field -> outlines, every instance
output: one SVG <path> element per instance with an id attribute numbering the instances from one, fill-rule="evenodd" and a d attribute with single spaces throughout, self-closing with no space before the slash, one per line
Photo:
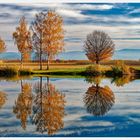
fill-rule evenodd
<path id="1" fill-rule="evenodd" d="M 46 70 L 47 66 L 47 63 L 45 62 L 43 62 L 43 69 L 41 70 L 39 70 L 39 62 L 36 61 L 24 62 L 21 67 L 21 65 L 20 61 L 10 61 L 6 60 L 8 61 L 1 61 L 0 64 L 0 68 L 2 68 L 11 67 L 18 70 L 21 68 L 23 69 L 21 71 L 21 75 L 30 75 L 30 74 L 35 76 L 42 75 L 52 75 L 60 76 L 58 75 L 64 76 L 68 76 L 85 75 L 85 71 L 87 67 L 93 65 L 93 63 L 89 61 L 85 60 L 73 60 L 65 61 L 67 60 L 55 61 L 51 61 L 50 64 L 50 69 L 48 70 Z M 109 60 L 111 61 L 102 62 L 101 65 L 102 65 L 101 67 L 102 71 L 106 71 L 111 70 L 111 66 L 114 65 L 115 65 L 115 60 Z M 140 66 L 140 61 L 126 60 L 123 62 L 131 67 L 139 71 L 138 72 L 139 74 Z M 7 73 L 3 75 L 9 75 L 11 72 L 10 73 L 6 72 Z"/>
<path id="2" fill-rule="evenodd" d="M 50 70 L 71 70 L 69 69 L 73 70 L 84 69 L 88 66 L 93 64 L 93 63 L 87 60 L 63 60 L 59 61 L 51 61 L 50 64 Z M 4 66 L 15 67 L 20 68 L 21 66 L 21 65 L 20 61 L 11 61 L 7 60 L 5 61 L 0 61 L 0 67 L 6 67 Z M 28 69 L 35 70 L 39 70 L 39 62 L 35 61 L 32 61 L 28 62 L 24 62 L 22 67 L 26 69 L 26 68 Z M 134 68 L 139 69 L 140 69 L 140 61 L 138 60 L 124 60 L 124 63 Z M 105 66 L 103 67 L 110 67 L 108 66 L 113 65 L 115 64 L 115 60 L 109 60 L 111 61 L 101 62 L 101 65 Z M 47 63 L 45 62 L 43 62 L 43 70 L 46 70 L 47 66 Z"/>

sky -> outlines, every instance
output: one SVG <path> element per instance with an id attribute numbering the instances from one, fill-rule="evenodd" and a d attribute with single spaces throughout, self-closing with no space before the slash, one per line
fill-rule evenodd
<path id="1" fill-rule="evenodd" d="M 25 16 L 29 27 L 36 16 L 34 15 L 42 11 L 46 12 L 51 9 L 56 11 L 60 15 L 64 18 L 65 41 L 65 51 L 83 51 L 83 45 L 87 35 L 88 34 L 95 30 L 100 30 L 104 31 L 109 34 L 109 35 L 114 41 L 116 50 L 125 49 L 140 49 L 140 3 L 74 3 L 76 4 L 68 3 L 19 3 L 21 4 L 16 3 L 12 4 L 8 3 L 0 3 L 0 34 L 1 38 L 5 40 L 8 52 L 17 52 L 16 46 L 12 37 L 12 33 L 16 30 L 15 29 L 18 25 L 19 21 L 22 16 Z"/>

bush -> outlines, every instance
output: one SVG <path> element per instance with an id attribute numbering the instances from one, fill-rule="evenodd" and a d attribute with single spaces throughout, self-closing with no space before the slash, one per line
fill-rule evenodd
<path id="1" fill-rule="evenodd" d="M 125 64 L 123 60 L 116 60 L 115 65 L 110 68 L 112 69 L 108 71 L 104 74 L 109 77 L 115 76 L 122 77 L 124 75 L 130 75 L 131 74 L 130 69 L 130 67 L 129 66 Z"/>
<path id="2" fill-rule="evenodd" d="M 90 76 L 95 76 L 103 74 L 102 73 L 101 66 L 99 65 L 93 65 L 95 66 L 90 66 L 86 68 L 86 74 L 88 74 Z"/>
<path id="3" fill-rule="evenodd" d="M 115 77 L 113 76 L 119 76 L 120 78 L 123 74 L 122 70 L 119 68 L 121 67 L 113 66 L 112 65 L 111 70 L 106 71 L 105 74 L 107 77 L 113 77 L 111 76 Z"/>
<path id="4" fill-rule="evenodd" d="M 116 67 L 117 67 L 122 71 L 123 75 L 130 75 L 132 73 L 130 71 L 130 67 L 129 66 L 125 64 L 123 60 L 116 60 Z"/>
<path id="5" fill-rule="evenodd" d="M 4 67 L 0 69 L 0 76 L 3 77 L 11 77 L 17 75 L 17 69 L 13 67 Z"/>
<path id="6" fill-rule="evenodd" d="M 18 74 L 20 75 L 18 76 L 31 75 L 32 73 L 33 72 L 29 69 L 20 69 Z"/>

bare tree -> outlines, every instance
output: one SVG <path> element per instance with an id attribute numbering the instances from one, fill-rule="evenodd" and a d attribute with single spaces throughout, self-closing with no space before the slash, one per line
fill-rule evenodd
<path id="1" fill-rule="evenodd" d="M 32 42 L 33 48 L 35 52 L 39 57 L 40 66 L 40 70 L 42 70 L 42 59 L 44 44 L 44 26 L 43 22 L 44 22 L 46 16 L 45 14 L 41 12 L 42 13 L 36 14 L 35 20 L 32 24 L 31 28 L 32 32 Z"/>
<path id="2" fill-rule="evenodd" d="M 109 36 L 109 35 L 102 31 L 98 31 L 96 30 L 91 33 L 87 35 L 87 38 L 84 45 L 84 49 L 89 60 L 93 61 L 91 62 L 96 62 L 97 65 L 100 61 L 108 59 L 113 56 L 114 51 L 114 47 L 115 45 L 112 40 Z"/>
<path id="3" fill-rule="evenodd" d="M 27 23 L 26 22 L 25 17 L 23 17 L 20 19 L 19 26 L 15 29 L 17 30 L 13 33 L 13 37 L 15 41 L 15 43 L 17 46 L 18 50 L 21 54 L 21 64 L 22 66 L 22 62 L 25 60 L 29 60 L 30 58 L 30 54 L 32 50 L 31 39 L 30 32 L 27 27 Z"/>
<path id="4" fill-rule="evenodd" d="M 33 33 L 32 38 L 32 40 L 35 52 L 39 55 L 40 66 L 40 70 L 42 70 L 42 59 L 44 53 L 47 57 L 47 69 L 49 69 L 49 63 L 50 59 L 52 59 L 55 55 L 63 50 L 64 42 L 63 43 L 64 35 L 63 24 L 63 20 L 61 16 L 60 16 L 56 13 L 53 11 L 47 11 L 49 12 L 45 13 L 42 12 L 36 15 L 35 21 L 33 23 L 31 27 Z"/>

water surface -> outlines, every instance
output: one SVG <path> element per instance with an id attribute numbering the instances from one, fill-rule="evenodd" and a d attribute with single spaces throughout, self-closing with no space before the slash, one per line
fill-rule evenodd
<path id="1" fill-rule="evenodd" d="M 33 77 L 35 78 L 15 81 L 11 81 L 3 80 L 0 81 L 0 136 L 29 136 L 27 137 L 34 136 L 62 136 L 79 137 L 84 136 L 88 137 L 103 136 L 140 136 L 139 132 L 140 130 L 140 80 L 131 80 L 126 78 L 122 79 L 118 79 L 114 82 L 110 79 L 95 79 L 73 78 L 55 78 L 37 77 Z"/>

